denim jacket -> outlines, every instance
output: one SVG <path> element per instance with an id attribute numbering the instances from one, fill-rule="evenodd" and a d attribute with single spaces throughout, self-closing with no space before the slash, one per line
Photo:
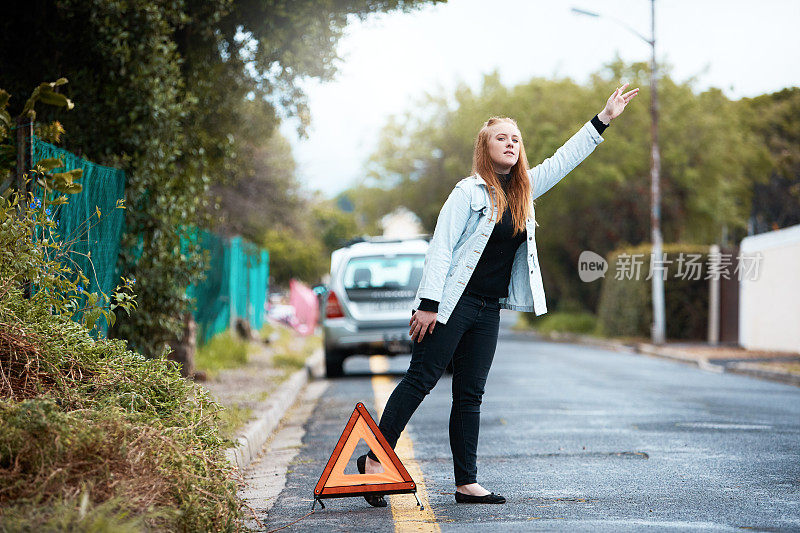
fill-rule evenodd
<path id="1" fill-rule="evenodd" d="M 497 215 L 495 207 L 490 218 L 488 211 L 491 205 L 486 182 L 478 174 L 459 180 L 440 211 L 425 259 L 423 273 L 412 308 L 417 310 L 423 298 L 439 301 L 437 321 L 445 324 L 462 294 L 493 230 Z M 584 159 L 604 140 L 590 120 L 551 156 L 528 172 L 531 183 L 531 215 L 526 224 L 526 240 L 517 250 L 513 263 L 507 297 L 500 298 L 500 308 L 529 312 L 534 311 L 537 316 L 547 312 L 544 291 L 535 242 L 535 221 L 533 201 L 554 186 Z"/>

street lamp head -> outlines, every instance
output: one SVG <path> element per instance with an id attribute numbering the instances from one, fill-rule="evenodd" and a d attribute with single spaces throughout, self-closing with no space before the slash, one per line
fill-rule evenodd
<path id="1" fill-rule="evenodd" d="M 601 15 L 597 13 L 577 8 L 573 7 L 572 6 L 571 11 L 577 14 L 584 15 L 592 17 L 599 18 Z"/>

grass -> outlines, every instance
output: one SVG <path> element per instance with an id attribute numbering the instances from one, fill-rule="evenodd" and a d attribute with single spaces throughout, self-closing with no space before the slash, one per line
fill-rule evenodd
<path id="1" fill-rule="evenodd" d="M 282 343 L 276 347 L 272 360 L 275 367 L 285 370 L 284 379 L 297 370 L 302 369 L 305 365 L 307 359 L 321 344 L 321 338 L 317 335 L 312 335 L 307 337 L 300 337 L 294 342 L 289 341 Z M 299 349 L 296 344 L 300 344 Z"/>
<path id="2" fill-rule="evenodd" d="M 273 333 L 280 329 L 287 329 L 285 328 L 276 326 L 269 322 L 265 321 L 262 326 L 259 332 L 260 338 L 265 342 L 269 342 L 270 339 Z"/>
<path id="3" fill-rule="evenodd" d="M 770 370 L 789 373 L 789 374 L 800 375 L 800 363 L 794 362 L 787 362 L 776 361 L 772 362 L 760 362 L 754 363 L 765 370 Z"/>
<path id="4" fill-rule="evenodd" d="M 269 379 L 274 379 L 276 384 L 284 381 L 294 372 L 304 367 L 307 359 L 321 343 L 320 336 L 299 337 L 292 329 L 279 324 L 265 323 L 259 333 L 263 340 L 273 339 L 269 345 L 272 352 L 271 365 L 284 372 Z M 197 352 L 195 362 L 198 369 L 206 372 L 209 377 L 213 378 L 223 369 L 235 368 L 247 365 L 248 359 L 248 351 L 255 348 L 255 344 L 238 339 L 236 335 L 226 332 L 216 336 Z M 244 425 L 251 419 L 253 412 L 245 403 L 255 400 L 260 403 L 266 401 L 274 390 L 270 388 L 255 392 L 246 400 L 239 403 L 229 402 L 219 414 L 219 428 L 222 437 L 233 440 Z"/>
<path id="5" fill-rule="evenodd" d="M 221 436 L 232 441 L 237 436 L 238 430 L 246 424 L 252 416 L 252 409 L 234 403 L 233 405 L 227 406 L 221 411 L 218 425 L 219 427 Z"/>
<path id="6" fill-rule="evenodd" d="M 541 318 L 537 318 L 531 325 L 532 329 L 543 334 L 547 334 L 557 332 L 565 332 L 589 335 L 599 335 L 597 320 L 596 316 L 590 313 L 584 312 L 549 312 Z"/>
<path id="7" fill-rule="evenodd" d="M 292 352 L 290 353 L 282 353 L 276 354 L 273 358 L 273 363 L 275 367 L 287 370 L 289 373 L 300 369 L 304 367 L 307 356 L 306 354 L 299 352 Z"/>
<path id="8" fill-rule="evenodd" d="M 321 343 L 320 336 L 298 337 L 292 329 L 279 324 L 265 323 L 259 333 L 263 340 L 273 339 L 269 345 L 273 355 L 271 361 L 274 368 L 285 371 L 275 379 L 279 382 L 283 381 L 296 371 L 304 367 L 306 360 Z M 221 370 L 241 367 L 247 365 L 249 351 L 256 348 L 253 343 L 240 339 L 234 334 L 227 330 L 225 333 L 215 336 L 210 342 L 198 350 L 195 361 L 196 367 L 205 372 L 209 378 L 216 377 Z M 219 415 L 219 426 L 221 435 L 225 438 L 231 440 L 235 438 L 238 432 L 252 417 L 252 409 L 241 403 L 231 403 L 223 408 Z M 257 393 L 255 398 L 260 402 L 266 401 L 272 390 Z"/>
<path id="9" fill-rule="evenodd" d="M 241 367 L 247 364 L 250 347 L 250 343 L 229 330 L 215 336 L 206 344 L 197 349 L 195 356 L 195 366 L 197 370 L 205 372 L 208 378 L 212 379 L 217 376 L 220 370 Z"/>
<path id="10" fill-rule="evenodd" d="M 126 509 L 126 504 L 124 498 L 115 498 L 99 504 L 91 505 L 88 491 L 83 491 L 79 496 L 65 499 L 56 503 L 52 507 L 42 506 L 19 505 L 3 508 L 1 530 L 5 532 L 35 532 L 78 531 L 98 533 L 139 533 L 147 530 L 147 525 L 142 516 L 131 516 Z"/>
<path id="11" fill-rule="evenodd" d="M 320 335 L 311 335 L 304 337 L 300 337 L 290 328 L 277 324 L 265 323 L 260 332 L 263 339 L 271 339 L 270 346 L 273 353 L 272 362 L 275 367 L 286 371 L 284 379 L 295 371 L 303 368 L 308 357 L 320 346 L 322 341 Z"/>

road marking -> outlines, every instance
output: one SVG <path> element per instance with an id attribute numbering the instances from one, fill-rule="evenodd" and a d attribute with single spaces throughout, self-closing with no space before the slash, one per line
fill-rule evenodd
<path id="1" fill-rule="evenodd" d="M 417 495 L 424 506 L 424 510 L 420 510 L 411 494 L 390 495 L 389 497 L 396 532 L 441 532 L 440 528 L 437 523 L 429 502 L 427 489 L 421 469 L 414 457 L 413 442 L 405 430 L 396 443 L 395 451 L 417 486 Z M 369 358 L 370 368 L 374 375 L 371 380 L 374 394 L 378 421 L 382 415 L 384 407 L 396 384 L 390 377 L 383 375 L 389 368 L 389 362 L 386 356 L 377 355 Z"/>

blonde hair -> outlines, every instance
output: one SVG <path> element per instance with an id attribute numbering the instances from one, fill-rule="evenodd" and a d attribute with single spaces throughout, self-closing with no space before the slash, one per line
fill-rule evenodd
<path id="1" fill-rule="evenodd" d="M 489 152 L 488 144 L 489 138 L 489 128 L 500 122 L 509 122 L 519 129 L 515 121 L 508 117 L 492 117 L 483 124 L 477 136 L 474 148 L 472 172 L 485 180 L 487 184 L 494 187 L 495 195 L 491 194 L 491 189 L 489 189 L 492 209 L 497 205 L 498 221 L 508 206 L 512 216 L 514 231 L 514 235 L 526 230 L 526 220 L 531 214 L 530 200 L 531 196 L 531 186 L 528 175 L 529 168 L 525 151 L 521 136 L 518 162 L 510 170 L 510 181 L 505 192 L 496 173 Z"/>

